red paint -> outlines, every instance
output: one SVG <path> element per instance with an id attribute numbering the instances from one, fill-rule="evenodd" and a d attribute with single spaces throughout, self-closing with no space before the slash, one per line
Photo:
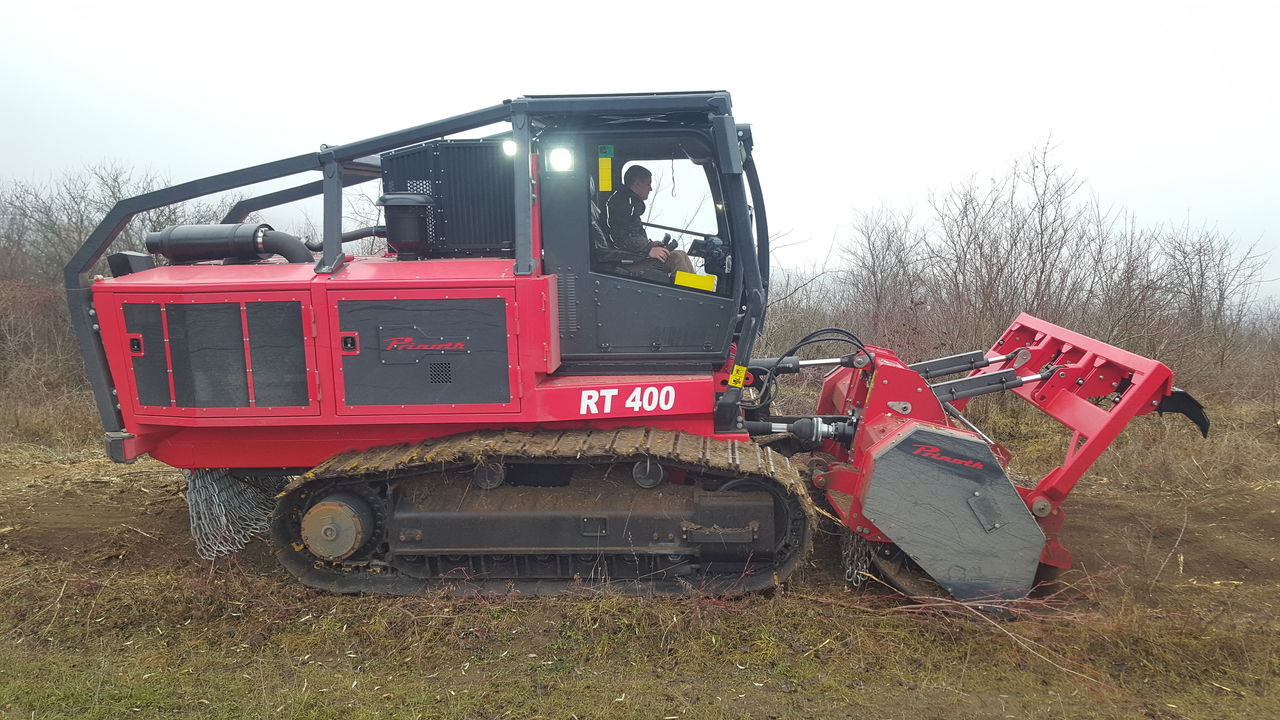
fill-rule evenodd
<path id="1" fill-rule="evenodd" d="M 1035 517 L 1047 539 L 1040 561 L 1056 567 L 1070 567 L 1071 553 L 1058 542 L 1064 516 L 1061 505 L 1080 477 L 1133 418 L 1153 411 L 1158 401 L 1172 390 L 1172 374 L 1167 366 L 1022 313 L 989 352 L 988 356 L 1002 355 L 1025 346 L 1032 354 L 1020 373 L 1028 376 L 1049 365 L 1064 366 L 1050 378 L 1017 388 L 1012 391 L 1066 426 L 1073 434 L 1063 462 L 1043 476 L 1033 488 L 1016 488 L 1029 508 L 1037 498 L 1048 502 L 1047 514 Z M 873 448 L 892 442 L 897 432 L 913 424 L 978 437 L 949 418 L 925 383 L 888 349 L 868 347 L 876 357 L 873 365 L 862 369 L 838 368 L 826 377 L 819 398 L 817 414 L 843 414 L 860 409 L 863 421 L 850 449 L 827 440 L 822 449 L 837 458 L 828 472 L 818 476 L 834 507 L 839 507 L 836 498 L 853 497 L 848 517 L 841 517 L 850 528 L 863 527 L 862 536 L 874 540 L 886 537 L 862 517 L 862 504 L 874 466 Z M 963 466 L 977 461 L 943 457 L 934 446 L 917 446 L 913 454 Z M 1115 394 L 1125 381 L 1131 383 L 1117 403 L 1105 409 L 1089 399 Z M 971 375 L 1000 372 L 1013 366 L 1009 360 L 974 371 Z M 1009 462 L 1008 451 L 996 444 L 991 449 L 1003 466 Z M 903 416 L 888 405 L 892 402 L 911 402 L 911 411 Z M 953 403 L 962 410 L 969 400 Z"/>
<path id="2" fill-rule="evenodd" d="M 746 439 L 740 434 L 716 435 L 712 420 L 714 401 L 738 361 L 732 355 L 718 371 L 695 375 L 552 377 L 560 362 L 556 277 L 542 274 L 539 262 L 531 275 L 515 276 L 512 260 L 493 258 L 399 262 L 381 258 L 356 258 L 330 276 L 314 274 L 310 266 L 279 264 L 169 266 L 94 283 L 94 301 L 111 374 L 119 391 L 125 429 L 135 436 L 123 444 L 128 457 L 146 453 L 177 467 L 311 467 L 340 452 L 490 429 L 604 429 L 641 426 L 680 430 L 723 439 Z M 176 304 L 234 302 L 244 311 L 246 302 L 295 301 L 301 306 L 308 395 L 305 407 L 261 407 L 251 380 L 249 408 L 152 407 L 139 405 L 131 364 L 142 352 L 130 350 L 129 340 L 142 338 L 125 330 L 122 309 L 126 303 Z M 343 300 L 498 298 L 504 300 L 511 397 L 507 403 L 349 407 L 344 401 L 343 358 L 360 352 L 361 338 L 339 327 L 337 306 Z M 1051 378 L 1013 391 L 1071 429 L 1074 435 L 1064 461 L 1030 490 L 1018 489 L 1029 506 L 1037 499 L 1048 501 L 1050 513 L 1037 518 L 1048 539 L 1041 560 L 1060 567 L 1070 564 L 1070 555 L 1057 540 L 1062 521 L 1060 505 L 1081 475 L 1134 416 L 1150 412 L 1172 386 L 1168 367 L 1022 314 L 991 351 L 994 356 L 1025 345 L 1032 352 L 1026 375 L 1049 364 L 1064 366 Z M 822 449 L 835 459 L 814 478 L 848 526 L 871 541 L 884 542 L 889 538 L 862 516 L 862 503 L 873 471 L 875 453 L 898 440 L 900 431 L 923 427 L 974 438 L 974 433 L 952 422 L 924 380 L 888 349 L 870 347 L 875 362 L 865 368 L 837 368 L 825 378 L 816 410 L 821 415 L 859 414 L 859 428 L 850 447 L 826 440 Z M 363 338 L 381 351 L 467 352 L 466 339 L 428 340 L 402 335 L 384 340 Z M 916 444 L 913 455 L 976 470 L 981 461 L 944 456 L 936 446 Z M 1113 394 L 1130 382 L 1120 402 L 1105 410 L 1089 399 Z M 162 312 L 166 364 L 171 371 L 167 312 Z M 973 373 L 997 372 L 1010 366 L 1005 361 Z M 998 446 L 992 450 L 1003 465 L 1009 456 Z M 254 371 L 246 342 L 246 367 Z"/>
<path id="3" fill-rule="evenodd" d="M 711 417 L 716 389 L 713 375 L 554 377 L 549 374 L 561 365 L 555 275 L 515 276 L 511 260 L 484 259 L 399 262 L 360 257 L 332 276 L 315 275 L 309 267 L 279 264 L 232 266 L 199 265 L 171 266 L 94 283 L 94 299 L 111 373 L 120 392 L 125 428 L 136 437 L 124 443 L 129 456 L 147 453 L 178 467 L 310 467 L 342 451 L 488 429 L 568 429 L 646 426 L 716 436 Z M 309 404 L 299 407 L 192 408 L 140 406 L 134 386 L 129 337 L 124 328 L 122 307 L 128 303 L 253 302 L 290 301 L 301 304 Z M 455 344 L 454 352 L 465 352 L 466 341 L 421 342 L 403 335 L 381 340 L 338 329 L 337 303 L 345 299 L 389 299 L 500 298 L 505 301 L 511 402 L 479 405 L 417 406 L 347 406 L 342 400 L 342 359 L 373 343 L 379 351 L 414 351 L 440 344 Z M 596 392 L 595 412 L 584 412 L 584 393 Z M 739 434 L 721 437 L 745 439 Z"/>

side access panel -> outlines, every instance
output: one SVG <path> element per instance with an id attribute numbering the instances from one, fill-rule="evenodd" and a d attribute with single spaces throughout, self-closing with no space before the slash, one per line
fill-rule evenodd
<path id="1" fill-rule="evenodd" d="M 296 416 L 320 414 L 315 379 L 318 374 L 312 329 L 310 300 L 308 294 L 272 291 L 251 293 L 107 294 L 97 303 L 105 347 L 123 403 L 137 416 L 189 417 Z"/>
<path id="2" fill-rule="evenodd" d="M 354 291 L 331 294 L 334 364 L 338 374 L 337 405 L 339 414 L 519 412 L 520 404 L 516 392 L 516 328 L 514 292 L 508 289 L 470 290 L 451 289 L 446 291 Z"/>

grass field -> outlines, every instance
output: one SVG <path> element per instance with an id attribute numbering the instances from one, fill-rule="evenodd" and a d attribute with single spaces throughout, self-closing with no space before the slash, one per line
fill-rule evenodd
<path id="1" fill-rule="evenodd" d="M 1061 594 L 1019 606 L 1014 620 L 997 620 L 955 603 L 912 603 L 877 585 L 852 592 L 834 575 L 834 543 L 821 538 L 811 562 L 781 591 L 740 598 L 635 599 L 594 591 L 559 598 L 338 597 L 298 587 L 279 569 L 261 541 L 235 557 L 213 563 L 197 561 L 188 534 L 181 476 L 156 462 L 113 466 L 93 450 L 57 452 L 19 443 L 0 448 L 0 632 L 0 718 L 210 717 L 635 718 L 1111 718 L 1280 718 L 1280 513 L 1280 483 L 1266 449 L 1277 441 L 1265 413 L 1216 412 L 1224 436 L 1204 442 L 1181 419 L 1145 419 L 1102 461 L 1069 501 L 1066 542 L 1077 561 Z M 1033 466 L 1039 457 L 1031 437 L 1020 440 Z M 1238 453 L 1245 437 L 1254 437 L 1255 451 Z"/>

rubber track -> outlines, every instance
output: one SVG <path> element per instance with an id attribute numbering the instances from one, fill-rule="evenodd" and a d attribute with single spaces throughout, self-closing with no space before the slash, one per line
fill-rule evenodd
<path id="1" fill-rule="evenodd" d="M 617 581 L 609 586 L 626 594 L 737 593 L 777 586 L 808 556 L 817 514 L 799 470 L 786 457 L 752 442 L 718 440 L 690 433 L 640 427 L 604 431 L 594 430 L 473 433 L 344 453 L 327 460 L 292 482 L 281 494 L 271 533 L 282 565 L 306 584 L 335 592 L 372 592 L 410 595 L 436 592 L 447 584 L 405 576 L 381 567 L 377 571 L 312 562 L 309 555 L 294 543 L 292 529 L 287 526 L 290 506 L 299 504 L 309 488 L 387 481 L 484 463 L 509 462 L 563 462 L 575 464 L 629 463 L 647 458 L 700 475 L 732 479 L 746 478 L 771 484 L 792 511 L 800 510 L 804 517 L 803 539 L 778 568 L 751 576 L 726 576 L 724 581 L 693 587 L 681 579 L 651 582 Z M 466 591 L 506 593 L 514 590 L 531 594 L 551 594 L 571 591 L 582 586 L 574 581 L 504 579 L 478 583 L 468 581 Z"/>

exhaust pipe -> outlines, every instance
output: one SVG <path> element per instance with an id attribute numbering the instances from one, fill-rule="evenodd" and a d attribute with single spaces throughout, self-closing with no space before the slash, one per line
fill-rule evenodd
<path id="1" fill-rule="evenodd" d="M 149 252 L 160 255 L 175 263 L 182 263 L 233 258 L 243 260 L 266 259 L 278 254 L 291 263 L 311 263 L 315 259 L 300 238 L 275 230 L 268 224 L 243 223 L 238 224 L 178 225 L 147 234 L 146 247 Z"/>

